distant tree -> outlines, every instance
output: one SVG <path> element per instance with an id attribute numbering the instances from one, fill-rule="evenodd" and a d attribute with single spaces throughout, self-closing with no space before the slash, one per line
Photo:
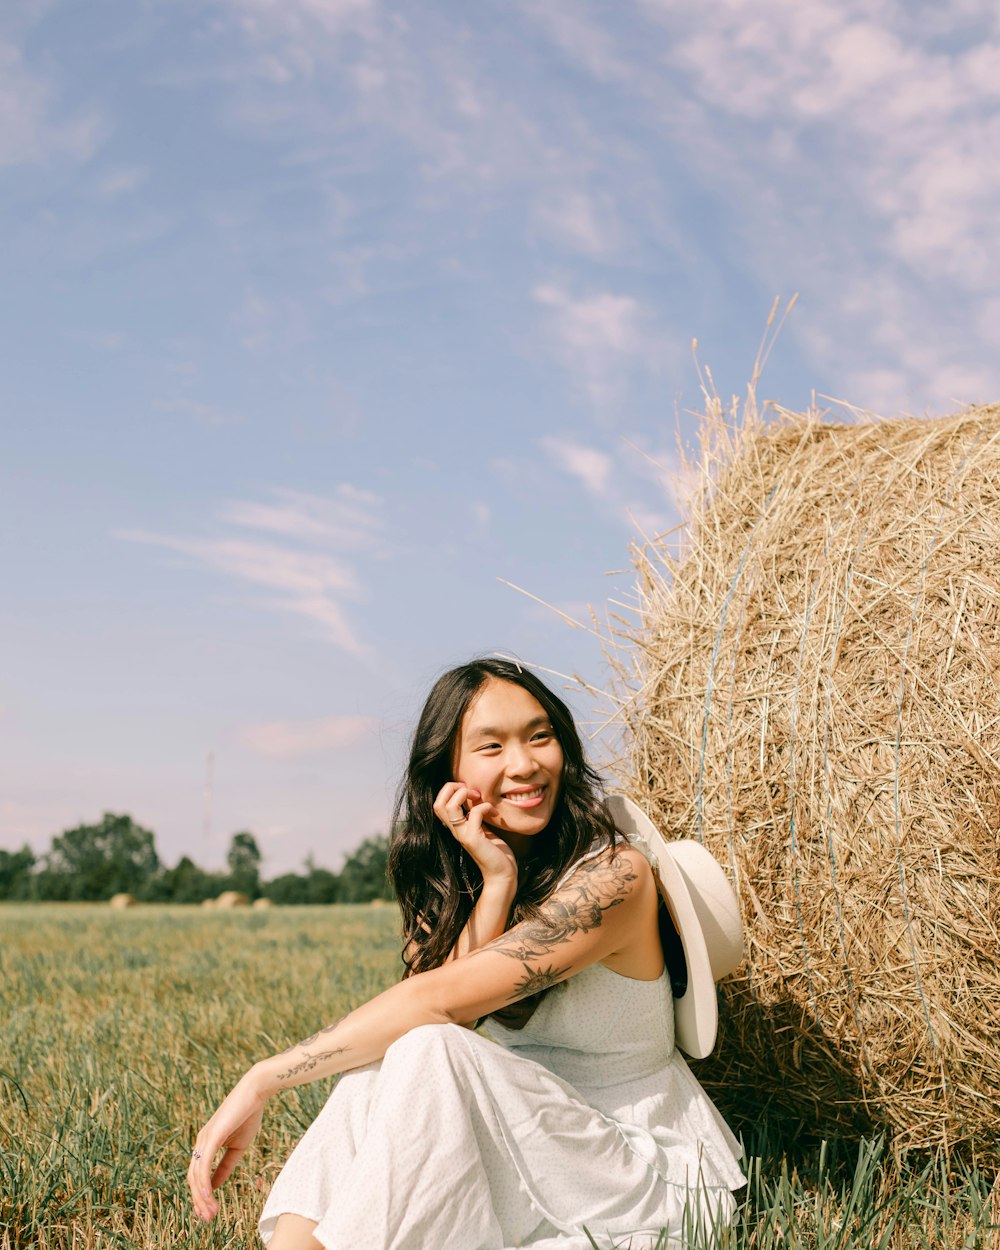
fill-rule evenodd
<path id="1" fill-rule="evenodd" d="M 229 878 L 227 888 L 244 893 L 251 897 L 256 897 L 260 891 L 260 867 L 262 856 L 253 834 L 243 831 L 233 835 L 227 855 L 227 862 L 229 869 Z"/>
<path id="2" fill-rule="evenodd" d="M 364 840 L 356 850 L 348 856 L 338 876 L 338 902 L 368 902 L 377 898 L 389 899 L 393 897 L 387 878 L 388 838 L 384 835 L 375 835 Z"/>
<path id="3" fill-rule="evenodd" d="M 167 901 L 185 903 L 199 903 L 208 898 L 214 898 L 229 884 L 224 876 L 207 872 L 193 862 L 188 856 L 184 856 L 174 867 L 161 873 L 155 883 L 155 890 L 145 896 L 152 901 Z"/>
<path id="4" fill-rule="evenodd" d="M 306 887 L 306 902 L 314 904 L 327 904 L 340 901 L 341 893 L 341 885 L 338 875 L 324 868 L 310 865 L 308 873 L 305 879 Z"/>
<path id="5" fill-rule="evenodd" d="M 35 857 L 29 846 L 25 845 L 20 851 L 10 852 L 0 849 L 0 899 L 24 899 L 30 896 L 31 882 L 31 873 L 36 861 Z"/>
<path id="6" fill-rule="evenodd" d="M 55 837 L 50 850 L 44 858 L 44 868 L 33 879 L 35 897 L 77 900 L 95 900 L 106 899 L 119 892 L 141 895 L 161 868 L 153 833 L 139 825 L 128 815 L 105 814 L 99 825 L 79 825 Z"/>
<path id="7" fill-rule="evenodd" d="M 311 901 L 308 896 L 308 877 L 293 872 L 278 876 L 262 885 L 262 894 L 267 898 L 280 905 L 294 905 L 307 903 Z"/>
<path id="8" fill-rule="evenodd" d="M 316 865 L 311 855 L 305 860 L 305 873 L 286 873 L 261 886 L 263 895 L 280 904 L 330 904 L 339 900 L 339 882 L 337 874 Z"/>

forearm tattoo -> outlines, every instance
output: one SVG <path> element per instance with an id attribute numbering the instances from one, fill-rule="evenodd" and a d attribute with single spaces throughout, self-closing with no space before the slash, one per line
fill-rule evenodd
<path id="1" fill-rule="evenodd" d="M 313 1054 L 307 1052 L 302 1060 L 284 1072 L 276 1074 L 276 1079 L 281 1081 L 288 1080 L 300 1074 L 314 1070 L 319 1063 L 335 1056 L 346 1053 L 349 1049 L 347 1046 Z"/>
<path id="2" fill-rule="evenodd" d="M 305 1056 L 298 1064 L 294 1065 L 285 1072 L 276 1074 L 276 1080 L 287 1080 L 304 1072 L 311 1071 L 322 1061 L 347 1052 L 351 1048 L 344 1046 L 337 1048 L 313 1054 L 306 1052 Z M 338 1020 L 279 1053 L 279 1055 L 289 1054 L 301 1047 L 305 1047 L 315 1042 L 322 1036 L 333 1032 L 342 1021 Z"/>

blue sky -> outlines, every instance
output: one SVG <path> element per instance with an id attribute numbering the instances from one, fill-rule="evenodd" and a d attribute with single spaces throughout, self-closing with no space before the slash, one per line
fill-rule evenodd
<path id="1" fill-rule="evenodd" d="M 0 500 L 0 847 L 45 846 L 60 829 L 115 809 L 155 829 L 162 857 L 218 864 L 235 829 L 257 835 L 269 874 L 298 866 L 308 852 L 332 866 L 364 836 L 383 829 L 411 721 L 439 670 L 478 652 L 500 651 L 601 686 L 608 679 L 598 640 L 503 584 L 513 582 L 581 621 L 630 596 L 629 542 L 677 523 L 677 439 L 692 441 L 700 398 L 691 340 L 723 395 L 744 390 L 774 296 L 800 296 L 764 372 L 761 397 L 801 410 L 815 393 L 887 414 L 947 412 L 1000 392 L 1000 9 L 984 0 L 861 4 L 848 0 L 616 0 L 388 3 L 380 0 L 6 0 L 0 15 L 0 330 L 2 334 Z M 582 721 L 600 719 L 600 699 L 571 696 Z"/>

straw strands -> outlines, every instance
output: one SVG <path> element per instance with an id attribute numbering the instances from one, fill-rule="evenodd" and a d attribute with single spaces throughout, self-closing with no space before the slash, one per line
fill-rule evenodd
<path id="1" fill-rule="evenodd" d="M 944 420 L 860 418 L 842 425 L 779 410 L 772 422 L 759 417 L 752 392 L 741 413 L 708 397 L 689 517 L 674 551 L 658 538 L 633 549 L 638 578 L 637 622 L 620 621 L 613 661 L 627 746 L 621 781 L 667 833 L 700 838 L 732 872 L 746 925 L 746 967 L 721 987 L 721 1028 L 716 1053 L 695 1069 L 720 1104 L 737 1122 L 769 1116 L 812 1136 L 889 1130 L 900 1148 L 944 1145 L 985 1161 L 1000 1162 L 1000 705 L 1000 407 L 976 408 Z"/>

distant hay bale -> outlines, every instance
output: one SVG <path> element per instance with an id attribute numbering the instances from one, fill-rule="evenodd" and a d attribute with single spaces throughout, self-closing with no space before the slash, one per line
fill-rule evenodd
<path id="1" fill-rule="evenodd" d="M 249 905 L 249 899 L 247 895 L 241 892 L 235 891 L 224 891 L 219 895 L 215 901 L 215 906 L 220 909 L 231 909 L 239 907 L 245 907 Z"/>
<path id="2" fill-rule="evenodd" d="M 206 898 L 201 901 L 200 907 L 208 909 L 216 907 L 216 900 L 212 898 Z"/>
<path id="3" fill-rule="evenodd" d="M 253 909 L 262 910 L 273 908 L 274 904 L 272 899 L 265 897 L 259 897 L 253 901 L 252 905 Z"/>
<path id="4" fill-rule="evenodd" d="M 110 900 L 110 907 L 117 910 L 130 908 L 137 905 L 137 900 L 133 895 L 126 893 L 117 893 Z"/>
<path id="5" fill-rule="evenodd" d="M 658 538 L 633 551 L 640 582 L 636 625 L 623 624 L 616 657 L 627 749 L 624 787 L 672 834 L 700 838 L 733 873 L 746 925 L 746 966 L 722 988 L 722 1024 L 716 1053 L 695 1069 L 724 1109 L 738 1122 L 770 1116 L 812 1135 L 834 1136 L 886 1129 L 901 1148 L 946 1146 L 996 1164 L 1000 1157 L 1000 610 L 1000 406 L 976 408 L 943 420 L 864 420 L 847 426 L 780 411 L 772 424 L 760 420 L 751 397 L 741 420 L 725 416 L 716 400 L 709 402 L 689 519 L 677 552 Z"/>

